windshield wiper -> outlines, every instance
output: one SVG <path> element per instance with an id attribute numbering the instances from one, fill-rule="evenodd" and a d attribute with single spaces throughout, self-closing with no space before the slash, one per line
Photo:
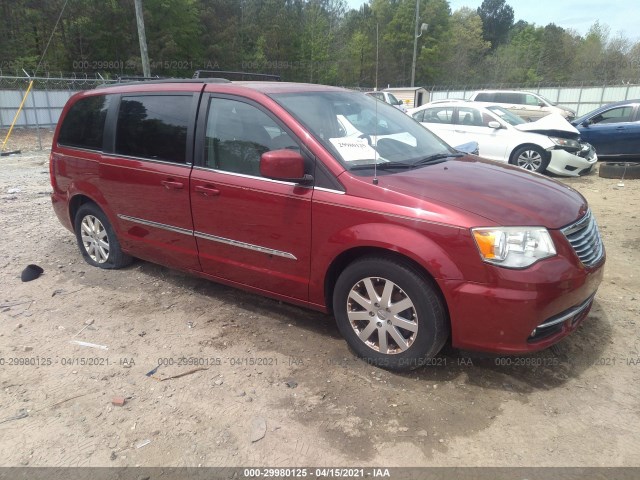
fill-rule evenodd
<path id="1" fill-rule="evenodd" d="M 455 157 L 461 157 L 465 155 L 458 153 L 437 153 L 439 154 L 434 154 L 421 159 L 411 164 L 411 167 L 421 166 L 435 163 L 439 163 L 445 159 Z"/>
<path id="2" fill-rule="evenodd" d="M 384 163 L 373 164 L 375 163 L 363 164 L 355 165 L 349 168 L 350 171 L 359 170 L 370 169 L 374 169 L 374 167 L 381 170 L 396 169 L 408 169 L 413 167 L 413 165 L 408 163 L 398 162 L 382 162 Z"/>

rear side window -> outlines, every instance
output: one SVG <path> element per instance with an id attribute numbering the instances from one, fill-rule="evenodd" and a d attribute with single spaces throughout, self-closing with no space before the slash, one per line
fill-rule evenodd
<path id="1" fill-rule="evenodd" d="M 101 151 L 103 146 L 103 135 L 105 120 L 108 108 L 108 98 L 104 95 L 81 98 L 69 110 L 63 121 L 58 138 L 58 144 L 68 146 Z"/>
<path id="2" fill-rule="evenodd" d="M 491 93 L 483 92 L 481 92 L 476 95 L 475 100 L 475 101 L 486 102 L 492 102 L 496 101 L 495 98 L 495 94 Z"/>
<path id="3" fill-rule="evenodd" d="M 453 117 L 453 107 L 434 107 L 436 108 L 424 109 L 424 116 L 422 122 L 427 123 L 432 123 L 451 124 Z"/>
<path id="4" fill-rule="evenodd" d="M 192 95 L 142 95 L 140 96 L 127 96 L 122 98 L 118 114 L 118 119 L 116 133 L 116 154 L 166 161 L 177 163 L 186 163 L 186 150 L 188 126 L 192 99 Z"/>
<path id="5" fill-rule="evenodd" d="M 506 92 L 502 93 L 495 93 L 495 101 L 499 103 L 520 104 L 525 104 L 525 99 L 523 94 L 517 93 Z"/>

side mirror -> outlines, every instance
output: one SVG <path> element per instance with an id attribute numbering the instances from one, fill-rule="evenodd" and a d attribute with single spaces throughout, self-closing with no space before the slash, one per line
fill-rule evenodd
<path id="1" fill-rule="evenodd" d="M 582 126 L 587 127 L 588 127 L 593 123 L 588 119 L 587 119 L 582 122 Z"/>
<path id="2" fill-rule="evenodd" d="M 304 174 L 304 159 L 298 152 L 287 149 L 283 149 L 266 152 L 261 156 L 259 166 L 261 175 L 270 179 L 300 183 L 309 183 L 313 181 L 313 176 Z"/>
<path id="3" fill-rule="evenodd" d="M 472 141 L 467 143 L 454 147 L 456 150 L 462 153 L 469 154 L 479 155 L 479 146 L 478 142 L 474 141 Z"/>
<path id="4" fill-rule="evenodd" d="M 496 121 L 491 121 L 486 125 L 490 128 L 495 129 L 501 129 L 502 127 L 500 123 Z"/>
<path id="5" fill-rule="evenodd" d="M 539 107 L 545 107 L 547 106 L 544 102 L 540 101 L 538 104 Z"/>

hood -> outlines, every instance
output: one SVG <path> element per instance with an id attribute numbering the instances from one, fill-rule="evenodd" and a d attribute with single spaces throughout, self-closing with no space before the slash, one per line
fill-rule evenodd
<path id="1" fill-rule="evenodd" d="M 587 212 L 587 202 L 577 191 L 557 181 L 510 166 L 467 156 L 413 170 L 379 177 L 379 187 L 414 197 L 426 201 L 434 201 L 441 204 L 447 204 L 485 218 L 498 225 L 507 226 L 544 226 L 550 229 L 558 229 L 574 222 Z"/>
<path id="2" fill-rule="evenodd" d="M 556 113 L 552 113 L 536 121 L 513 126 L 520 131 L 565 137 L 574 138 L 579 135 L 579 131 L 561 115 Z"/>

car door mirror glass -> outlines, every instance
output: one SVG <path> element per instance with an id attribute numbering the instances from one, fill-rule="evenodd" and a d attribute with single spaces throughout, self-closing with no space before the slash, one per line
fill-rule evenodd
<path id="1" fill-rule="evenodd" d="M 498 129 L 502 128 L 501 124 L 497 121 L 491 121 L 486 125 L 489 127 L 493 129 Z"/>

